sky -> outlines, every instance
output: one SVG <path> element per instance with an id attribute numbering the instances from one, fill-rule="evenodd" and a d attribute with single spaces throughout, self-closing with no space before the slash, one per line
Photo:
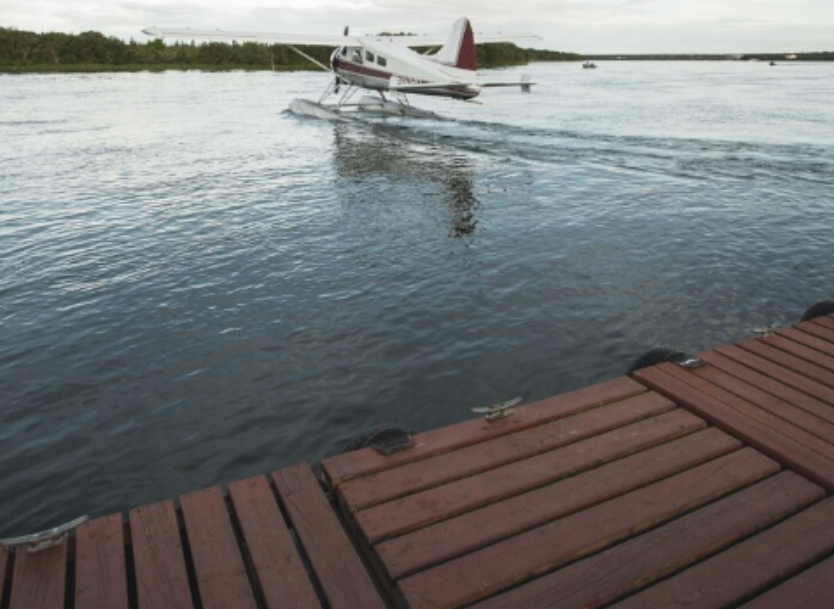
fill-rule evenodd
<path id="1" fill-rule="evenodd" d="M 372 34 L 384 31 L 404 31 L 433 35 L 444 34 L 459 15 L 469 17 L 477 34 L 536 33 L 543 41 L 526 46 L 586 54 L 621 53 L 701 53 L 792 52 L 834 50 L 834 0 L 489 0 L 237 0 L 233 2 L 215 0 L 0 0 L 0 26 L 40 32 L 55 31 L 74 33 L 91 30 L 124 39 L 147 40 L 140 30 L 148 26 L 265 31 L 284 33 L 340 34 L 346 24 L 351 26 L 351 34 Z"/>

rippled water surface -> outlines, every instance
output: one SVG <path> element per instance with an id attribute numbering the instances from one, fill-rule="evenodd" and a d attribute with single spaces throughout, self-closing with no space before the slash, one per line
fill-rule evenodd
<path id="1" fill-rule="evenodd" d="M 293 97 L 317 98 L 328 77 L 319 74 L 201 73 L 0 76 L 0 534 L 20 534 L 86 513 L 101 515 L 334 452 L 345 437 L 377 423 L 397 422 L 422 431 L 467 418 L 472 408 L 520 396 L 529 401 L 620 375 L 636 355 L 660 343 L 692 351 L 748 336 L 756 326 L 793 323 L 810 303 L 834 296 L 834 64 L 619 63 L 584 72 L 577 64 L 528 66 L 538 85 L 532 96 L 506 89 L 487 92 L 482 106 L 432 99 L 419 103 L 450 118 L 444 121 L 388 119 L 340 125 L 291 115 L 285 109 Z"/>

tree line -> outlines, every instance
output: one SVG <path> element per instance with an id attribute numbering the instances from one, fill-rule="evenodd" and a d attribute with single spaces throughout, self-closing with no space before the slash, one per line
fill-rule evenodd
<path id="1" fill-rule="evenodd" d="M 127 42 L 92 31 L 74 34 L 56 32 L 40 33 L 0 27 L 0 71 L 85 71 L 108 70 L 197 69 L 310 70 L 311 64 L 283 45 L 246 42 L 165 43 L 157 39 L 140 42 L 131 39 Z M 496 67 L 525 64 L 534 61 L 580 60 L 581 56 L 570 53 L 520 48 L 512 44 L 489 44 L 476 47 L 478 65 L 482 67 Z M 298 46 L 301 50 L 322 63 L 328 64 L 332 48 Z"/>

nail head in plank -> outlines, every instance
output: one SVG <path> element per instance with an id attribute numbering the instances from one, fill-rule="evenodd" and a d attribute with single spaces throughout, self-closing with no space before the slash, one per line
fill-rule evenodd
<path id="1" fill-rule="evenodd" d="M 138 597 L 140 609 L 150 608 L 157 609 L 187 609 L 193 607 L 175 508 L 173 502 L 165 501 L 131 510 L 129 517 Z"/>
<path id="2" fill-rule="evenodd" d="M 124 528 L 121 513 L 84 522 L 76 530 L 76 562 L 75 609 L 128 609 L 128 596 L 125 553 Z"/>
<path id="3" fill-rule="evenodd" d="M 646 388 L 627 377 L 620 377 L 610 381 L 515 408 L 512 416 L 493 422 L 487 422 L 481 418 L 463 422 L 443 428 L 414 435 L 414 448 L 387 456 L 382 455 L 370 448 L 332 457 L 322 461 L 323 471 L 332 485 L 337 485 L 345 481 L 470 445 L 586 410 L 631 397 L 645 392 Z"/>
<path id="4" fill-rule="evenodd" d="M 451 609 L 475 602 L 518 585 L 540 574 L 548 572 L 696 509 L 758 481 L 778 470 L 776 463 L 752 449 L 746 448 L 612 500 L 603 503 L 402 580 L 397 585 L 412 609 Z"/>
<path id="5" fill-rule="evenodd" d="M 681 570 L 775 523 L 823 497 L 823 490 L 791 472 L 783 473 L 740 491 L 656 529 L 501 595 L 476 605 L 472 609 L 565 609 L 604 606 L 662 578 Z"/>
<path id="6" fill-rule="evenodd" d="M 647 607 L 671 607 L 685 599 L 687 609 L 719 609 L 736 605 L 781 583 L 790 575 L 811 567 L 834 550 L 834 499 L 829 499 L 811 507 L 707 560 L 652 586 L 616 605 L 610 609 L 643 609 Z"/>
<path id="7" fill-rule="evenodd" d="M 274 472 L 273 479 L 280 497 L 286 508 L 290 520 L 303 546 L 331 609 L 385 609 L 385 605 L 381 598 L 348 537 L 326 499 L 309 466 L 305 463 Z"/>
<path id="8" fill-rule="evenodd" d="M 655 393 L 645 393 L 631 398 L 484 442 L 372 475 L 340 485 L 338 491 L 351 510 L 364 509 L 412 493 L 446 483 L 567 445 L 674 409 L 675 405 L 667 399 Z"/>
<path id="9" fill-rule="evenodd" d="M 781 585 L 742 606 L 741 609 L 814 609 L 831 607 L 834 602 L 834 557 L 832 557 L 797 575 Z"/>
<path id="10" fill-rule="evenodd" d="M 216 486 L 183 496 L 180 501 L 203 609 L 255 609 L 255 600 L 241 556 L 221 489 Z"/>
<path id="11" fill-rule="evenodd" d="M 711 428 L 706 430 L 642 452 L 562 481 L 465 514 L 377 545 L 375 550 L 393 578 L 397 579 L 497 542 L 534 527 L 539 526 L 630 492 L 738 449 L 741 443 L 718 429 Z"/>
<path id="12" fill-rule="evenodd" d="M 258 476 L 229 484 L 229 494 L 233 504 L 236 516 L 268 609 L 320 609 L 318 598 L 274 496 L 265 477 Z"/>
<path id="13" fill-rule="evenodd" d="M 65 601 L 65 589 L 67 565 L 67 541 L 59 545 L 36 553 L 30 553 L 23 547 L 18 547 L 15 556 L 10 609 L 64 609 Z"/>

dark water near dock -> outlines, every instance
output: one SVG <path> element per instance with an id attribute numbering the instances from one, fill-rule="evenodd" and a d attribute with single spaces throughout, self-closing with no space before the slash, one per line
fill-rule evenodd
<path id="1" fill-rule="evenodd" d="M 484 106 L 414 98 L 414 104 L 444 113 L 451 121 L 390 120 L 347 126 L 294 117 L 283 110 L 296 95 L 316 99 L 327 78 L 319 74 L 201 73 L 0 76 L 0 536 L 30 532 L 85 513 L 99 515 L 326 455 L 352 434 L 375 424 L 395 421 L 422 431 L 470 417 L 470 409 L 520 396 L 530 401 L 620 375 L 636 355 L 659 343 L 693 351 L 749 336 L 754 327 L 795 322 L 809 303 L 834 296 L 834 64 L 617 62 L 584 72 L 577 64 L 529 66 L 538 87 L 531 96 L 499 89 L 483 95 Z"/>

